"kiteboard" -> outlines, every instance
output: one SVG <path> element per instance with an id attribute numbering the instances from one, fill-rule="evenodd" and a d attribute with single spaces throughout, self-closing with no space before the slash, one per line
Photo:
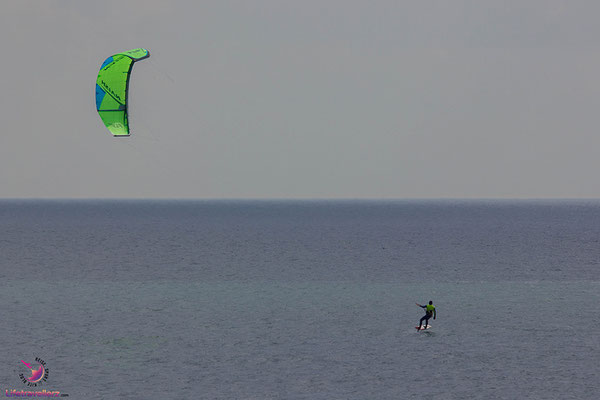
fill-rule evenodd
<path id="1" fill-rule="evenodd" d="M 417 327 L 414 327 L 418 330 L 426 330 L 426 329 L 428 330 L 432 328 L 432 326 L 431 325 L 427 325 L 425 328 L 425 326 L 421 326 L 420 329 L 417 325 Z"/>

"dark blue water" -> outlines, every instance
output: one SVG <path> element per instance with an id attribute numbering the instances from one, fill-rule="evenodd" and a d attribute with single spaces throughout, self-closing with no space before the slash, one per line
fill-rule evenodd
<path id="1" fill-rule="evenodd" d="M 332 399 L 393 399 L 421 396 L 438 399 L 593 398 L 600 388 L 597 378 L 599 360 L 600 201 L 28 201 L 0 200 L 0 317 L 3 322 L 0 389 L 26 389 L 18 374 L 28 372 L 23 363 L 42 357 L 51 371 L 46 382 L 37 389 L 60 390 L 75 398 Z M 414 304 L 433 300 L 439 312 L 430 332 L 415 332 L 414 327 L 423 312 Z"/>

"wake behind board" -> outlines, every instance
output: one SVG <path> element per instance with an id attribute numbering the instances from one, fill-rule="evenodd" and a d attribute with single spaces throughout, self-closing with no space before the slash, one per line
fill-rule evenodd
<path id="1" fill-rule="evenodd" d="M 417 326 L 418 327 L 414 327 L 418 330 L 423 331 L 421 330 L 431 329 L 432 327 L 431 325 L 427 325 L 425 329 L 425 326 L 421 326 L 419 330 L 419 327 Z"/>

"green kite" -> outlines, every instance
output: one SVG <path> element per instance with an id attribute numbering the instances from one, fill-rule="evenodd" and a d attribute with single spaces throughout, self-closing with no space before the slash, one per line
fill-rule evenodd
<path id="1" fill-rule="evenodd" d="M 129 136 L 128 109 L 128 89 L 130 76 L 134 62 L 148 58 L 150 55 L 148 50 L 142 48 L 138 48 L 110 56 L 103 63 L 98 74 L 96 85 L 96 102 L 97 110 L 103 122 L 111 133 L 116 137 Z"/>

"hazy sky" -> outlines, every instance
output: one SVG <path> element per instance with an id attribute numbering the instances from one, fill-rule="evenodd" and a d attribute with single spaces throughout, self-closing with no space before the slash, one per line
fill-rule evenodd
<path id="1" fill-rule="evenodd" d="M 38 197 L 301 198 L 355 198 L 600 197 L 600 130 L 600 2 L 594 0 L 434 1 L 271 0 L 263 1 L 63 0 L 1 0 L 0 11 L 1 74 L 0 197 Z M 130 85 L 131 138 L 112 138 L 96 113 L 94 91 L 97 72 L 105 57 L 137 47 L 149 48 L 152 57 L 135 64 Z"/>

